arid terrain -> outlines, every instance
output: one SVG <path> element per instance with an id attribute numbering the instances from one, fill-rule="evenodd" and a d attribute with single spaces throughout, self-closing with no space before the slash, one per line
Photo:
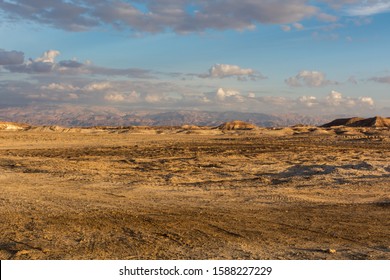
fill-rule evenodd
<path id="1" fill-rule="evenodd" d="M 327 128 L 299 126 L 276 129 L 252 127 L 248 129 L 226 125 L 215 128 L 189 126 L 177 127 L 67 128 L 53 127 L 15 128 L 0 130 L 0 259 L 390 259 L 390 128 L 331 127 Z"/>

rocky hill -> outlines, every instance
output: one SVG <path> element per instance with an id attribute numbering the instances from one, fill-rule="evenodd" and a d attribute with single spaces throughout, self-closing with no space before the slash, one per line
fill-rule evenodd
<path id="1" fill-rule="evenodd" d="M 229 122 L 226 122 L 217 127 L 218 129 L 225 130 L 252 130 L 257 128 L 257 126 L 250 123 L 237 120 Z"/>
<path id="2" fill-rule="evenodd" d="M 355 117 L 351 118 L 337 119 L 331 122 L 322 125 L 322 127 L 345 126 L 352 127 L 389 127 L 390 129 L 390 118 L 385 118 L 378 116 L 376 116 L 372 118 L 363 118 Z"/>

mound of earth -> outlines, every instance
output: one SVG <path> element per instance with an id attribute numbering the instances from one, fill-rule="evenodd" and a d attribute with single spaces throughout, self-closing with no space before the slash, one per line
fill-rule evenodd
<path id="1" fill-rule="evenodd" d="M 202 129 L 198 126 L 194 125 L 187 125 L 189 124 L 181 126 L 182 129 L 189 130 L 197 130 Z"/>
<path id="2" fill-rule="evenodd" d="M 354 117 L 352 118 L 343 118 L 334 120 L 321 126 L 322 127 L 343 126 L 350 126 L 353 124 L 362 120 L 364 120 L 364 118 Z"/>
<path id="3" fill-rule="evenodd" d="M 218 129 L 225 130 L 252 130 L 257 128 L 257 126 L 253 124 L 249 123 L 243 121 L 235 120 L 236 121 L 226 122 L 217 127 Z"/>
<path id="4" fill-rule="evenodd" d="M 42 126 L 34 127 L 30 129 L 29 130 L 37 132 L 69 132 L 70 130 L 70 128 L 66 128 L 58 126 L 54 126 L 55 125 L 51 126 Z"/>
<path id="5" fill-rule="evenodd" d="M 0 122 L 0 130 L 7 130 L 12 131 L 25 130 L 29 128 L 30 128 L 30 126 L 26 124 L 10 122 Z"/>
<path id="6" fill-rule="evenodd" d="M 377 116 L 376 117 L 364 119 L 356 122 L 351 125 L 351 126 L 358 127 L 390 127 L 390 119 Z"/>
<path id="7" fill-rule="evenodd" d="M 337 119 L 329 123 L 322 125 L 321 127 L 343 126 L 356 127 L 390 127 L 390 120 L 389 118 L 385 118 L 378 116 L 371 118 L 365 118 L 367 119 L 357 117 L 340 119 Z"/>

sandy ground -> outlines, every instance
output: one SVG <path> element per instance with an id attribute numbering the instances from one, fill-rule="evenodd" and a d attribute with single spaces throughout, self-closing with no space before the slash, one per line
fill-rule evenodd
<path id="1" fill-rule="evenodd" d="M 275 131 L 227 133 L 211 131 L 158 132 L 144 131 L 138 133 L 97 131 L 80 132 L 26 131 L 12 132 L 0 130 L 0 259 L 390 259 L 390 141 L 385 137 L 362 137 L 350 130 L 338 134 L 333 130 L 289 129 Z"/>

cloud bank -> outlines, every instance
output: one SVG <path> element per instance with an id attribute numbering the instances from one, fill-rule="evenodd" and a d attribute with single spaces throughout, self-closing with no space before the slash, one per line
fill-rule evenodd
<path id="1" fill-rule="evenodd" d="M 15 51 L 7 51 L 0 49 L 0 66 L 3 65 L 15 65 L 22 64 L 24 61 L 24 54 L 23 52 Z"/>
<path id="2" fill-rule="evenodd" d="M 35 59 L 29 59 L 28 61 L 24 61 L 24 53 L 16 51 L 8 51 L 0 50 L 0 65 L 6 70 L 12 73 L 42 74 L 65 75 L 77 76 L 82 75 L 120 76 L 125 76 L 135 78 L 140 78 L 147 79 L 152 78 L 151 71 L 137 68 L 131 68 L 123 69 L 104 67 L 94 65 L 89 62 L 88 63 L 84 63 L 74 60 L 64 60 L 57 62 L 56 59 L 60 54 L 60 52 L 56 50 L 49 50 L 45 52 L 39 57 Z"/>
<path id="3" fill-rule="evenodd" d="M 333 90 L 325 98 L 311 95 L 303 95 L 296 98 L 270 95 L 262 92 L 261 96 L 255 91 L 247 91 L 226 86 L 237 84 L 233 81 L 224 79 L 234 78 L 240 81 L 266 79 L 260 73 L 251 68 L 244 68 L 237 65 L 225 64 L 216 64 L 209 68 L 208 73 L 200 75 L 188 74 L 205 79 L 205 84 L 190 84 L 195 81 L 182 80 L 183 74 L 176 76 L 169 76 L 169 81 L 160 79 L 164 74 L 136 68 L 120 69 L 111 68 L 94 65 L 90 62 L 80 62 L 76 60 L 63 60 L 57 61 L 61 54 L 59 50 L 48 50 L 35 59 L 24 60 L 24 53 L 19 51 L 12 51 L 0 50 L 1 73 L 0 82 L 0 98 L 5 105 L 40 103 L 69 103 L 116 106 L 133 106 L 151 109 L 156 108 L 174 109 L 181 108 L 215 110 L 230 110 L 252 112 L 266 112 L 271 113 L 277 111 L 308 112 L 314 113 L 327 111 L 344 113 L 360 111 L 371 112 L 375 107 L 375 101 L 370 96 L 348 97 L 337 91 Z M 284 81 L 292 87 L 306 87 L 319 88 L 340 83 L 326 79 L 325 73 L 318 71 L 304 70 Z M 371 81 L 390 84 L 390 77 L 372 77 Z M 14 79 L 20 74 L 21 79 Z M 356 80 L 351 77 L 351 83 Z M 154 73 L 161 76 L 154 77 Z"/>
<path id="4" fill-rule="evenodd" d="M 283 24 L 294 23 L 312 17 L 321 13 L 320 9 L 306 0 L 293 0 L 289 1 L 279 0 L 270 1 L 266 0 L 244 0 L 240 1 L 232 0 L 219 1 L 215 0 L 208 1 L 174 0 L 165 1 L 153 0 L 139 0 L 135 1 L 115 0 L 80 0 L 76 1 L 54 0 L 47 1 L 39 0 L 16 0 L 10 1 L 0 0 L 0 11 L 11 20 L 19 19 L 31 21 L 70 31 L 83 31 L 102 26 L 110 26 L 120 29 L 127 29 L 139 32 L 157 33 L 171 30 L 178 33 L 199 32 L 210 29 L 223 30 L 231 29 L 238 30 L 252 29 L 258 24 Z"/>

